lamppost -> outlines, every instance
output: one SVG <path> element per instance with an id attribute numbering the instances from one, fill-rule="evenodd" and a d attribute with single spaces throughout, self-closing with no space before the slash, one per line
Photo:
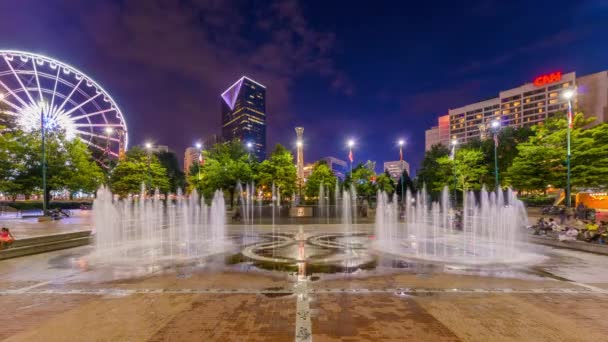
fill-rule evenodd
<path id="1" fill-rule="evenodd" d="M 499 184 L 499 174 L 497 158 L 498 135 L 501 125 L 499 119 L 496 119 L 492 121 L 491 126 L 493 134 L 494 144 L 494 155 L 495 177 L 495 185 L 498 190 Z"/>
<path id="2" fill-rule="evenodd" d="M 47 196 L 46 173 L 47 169 L 46 160 L 45 141 L 46 139 L 45 122 L 44 107 L 44 103 L 40 101 L 39 106 L 40 110 L 41 130 L 41 139 L 42 161 L 42 165 L 43 197 L 43 215 L 46 215 L 47 207 Z"/>
<path id="3" fill-rule="evenodd" d="M 353 164 L 354 158 L 352 148 L 354 147 L 355 143 L 356 142 L 352 139 L 349 139 L 347 143 L 347 145 L 349 148 L 349 156 L 348 156 L 350 163 L 350 169 L 351 177 L 352 179 L 352 174 Z"/>
<path id="4" fill-rule="evenodd" d="M 567 139 L 567 156 L 566 160 L 567 168 L 567 175 L 566 198 L 566 204 L 569 209 L 571 206 L 571 130 L 573 125 L 572 104 L 572 99 L 576 93 L 576 89 L 568 89 L 563 92 L 562 95 L 568 102 L 568 116 Z"/>
<path id="5" fill-rule="evenodd" d="M 451 155 L 453 163 L 454 184 L 454 206 L 456 205 L 457 201 L 457 187 L 456 166 L 456 149 L 458 144 L 458 140 L 454 138 L 451 142 L 452 148 L 452 155 Z"/>
<path id="6" fill-rule="evenodd" d="M 199 142 L 198 141 L 195 145 L 198 150 L 199 154 L 198 159 L 198 165 L 197 169 L 198 171 L 198 175 L 197 177 L 199 182 L 200 182 L 201 176 L 201 172 L 202 156 L 202 144 Z"/>
<path id="7" fill-rule="evenodd" d="M 401 138 L 398 142 L 400 153 L 400 158 L 401 166 L 403 166 L 403 147 L 405 143 L 406 142 L 402 139 Z M 404 194 L 405 196 L 404 189 L 404 178 L 403 176 L 404 170 L 401 170 L 401 176 L 400 174 L 401 184 L 401 202 L 404 203 Z"/>
<path id="8" fill-rule="evenodd" d="M 247 142 L 246 145 L 248 152 L 248 161 L 250 158 L 251 151 L 253 147 L 253 143 L 251 142 Z"/>
<path id="9" fill-rule="evenodd" d="M 147 151 L 147 188 L 149 189 L 151 185 L 151 154 L 152 144 L 148 142 L 144 144 Z"/>

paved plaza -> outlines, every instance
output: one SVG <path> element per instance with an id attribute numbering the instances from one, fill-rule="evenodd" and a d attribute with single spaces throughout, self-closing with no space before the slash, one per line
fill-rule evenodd
<path id="1" fill-rule="evenodd" d="M 211 258 L 199 263 L 168 267 L 127 265 L 111 266 L 86 263 L 94 246 L 76 248 L 3 261 L 0 265 L 0 304 L 9 316 L 8 328 L 0 330 L 0 339 L 12 341 L 311 341 L 608 341 L 606 316 L 608 304 L 608 257 L 581 252 L 538 246 L 530 246 L 545 257 L 540 263 L 505 267 L 467 267 L 418 263 L 396 260 L 375 252 L 377 268 L 346 273 L 315 273 L 299 277 L 297 273 L 266 270 L 247 263 L 226 264 L 222 258 Z M 275 227 L 284 234 L 302 232 L 312 234 L 336 230 L 339 226 L 292 225 Z M 357 230 L 371 234 L 371 225 L 363 224 Z M 243 230 L 241 226 L 230 226 L 229 230 L 233 235 Z"/>

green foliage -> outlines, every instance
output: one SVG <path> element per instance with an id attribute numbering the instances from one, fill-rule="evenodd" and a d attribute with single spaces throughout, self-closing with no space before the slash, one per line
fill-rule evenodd
<path id="1" fill-rule="evenodd" d="M 271 187 L 273 182 L 280 191 L 282 198 L 290 197 L 294 194 L 296 189 L 297 171 L 294 162 L 292 153 L 280 144 L 277 144 L 269 159 L 265 160 L 257 166 L 256 183 L 262 186 Z"/>
<path id="2" fill-rule="evenodd" d="M 378 190 L 383 191 L 389 194 L 392 194 L 395 190 L 395 183 L 388 172 L 389 171 L 385 171 L 385 172 L 377 176 L 376 181 L 376 185 Z"/>
<path id="3" fill-rule="evenodd" d="M 438 166 L 439 176 L 432 186 L 433 190 L 440 191 L 446 185 L 450 186 L 453 190 L 454 185 L 453 178 L 455 174 L 457 180 L 456 185 L 458 189 L 466 191 L 473 190 L 480 190 L 483 184 L 482 179 L 488 172 L 487 168 L 484 162 L 484 156 L 481 151 L 472 149 L 458 149 L 454 159 L 447 156 L 440 157 L 437 161 Z"/>
<path id="4" fill-rule="evenodd" d="M 307 178 L 305 190 L 305 195 L 308 197 L 318 197 L 321 184 L 327 189 L 331 193 L 335 187 L 337 179 L 334 175 L 332 171 L 329 167 L 326 162 L 318 162 L 314 167 L 310 176 Z"/>
<path id="5" fill-rule="evenodd" d="M 395 189 L 399 198 L 402 198 L 402 188 L 405 193 L 409 189 L 411 193 L 415 193 L 415 190 L 414 183 L 410 177 L 407 171 L 408 170 L 403 170 L 403 172 L 401 176 L 398 180 L 396 186 L 395 184 Z M 402 184 L 403 181 L 403 186 Z"/>
<path id="6" fill-rule="evenodd" d="M 227 190 L 230 194 L 230 204 L 234 202 L 234 194 L 237 182 L 250 182 L 253 178 L 253 169 L 255 166 L 254 158 L 249 156 L 241 142 L 237 140 L 215 144 L 209 150 L 203 151 L 204 160 L 204 164 L 200 169 L 200 174 L 198 162 L 192 165 L 187 179 L 190 189 L 196 188 L 198 192 L 203 194 L 207 198 L 211 198 L 215 190 L 220 189 Z"/>
<path id="7" fill-rule="evenodd" d="M 538 125 L 533 128 L 534 135 L 528 141 L 517 146 L 519 153 L 506 173 L 506 183 L 522 191 L 545 191 L 549 185 L 563 189 L 566 185 L 567 170 L 566 166 L 567 146 L 567 120 L 562 117 L 549 120 L 543 125 Z M 590 128 L 584 129 L 594 119 L 586 118 L 579 112 L 574 118 L 574 126 L 571 132 L 571 183 L 573 187 L 586 188 L 605 188 L 608 178 L 608 124 L 601 124 Z"/>
<path id="8" fill-rule="evenodd" d="M 377 188 L 375 182 L 372 181 L 375 176 L 375 170 L 374 172 L 375 163 L 368 161 L 364 164 L 359 164 L 353 169 L 352 173 L 348 173 L 345 178 L 344 184 L 347 188 L 354 184 L 358 196 L 366 197 L 370 198 L 376 194 Z"/>
<path id="9" fill-rule="evenodd" d="M 80 191 L 88 193 L 93 193 L 103 181 L 103 172 L 96 162 L 92 160 L 90 152 L 86 145 L 78 139 L 67 140 L 62 132 L 48 132 L 45 143 L 47 175 L 47 194 L 54 190 L 66 190 L 72 194 Z M 29 195 L 33 193 L 40 193 L 42 186 L 42 158 L 41 137 L 39 132 L 27 133 L 17 129 L 5 130 L 0 135 L 0 191 L 14 197 L 19 194 Z"/>
<path id="10" fill-rule="evenodd" d="M 179 165 L 178 158 L 174 152 L 159 152 L 155 154 L 161 165 L 165 168 L 167 177 L 169 181 L 169 186 L 168 190 L 172 193 L 176 193 L 178 189 L 184 190 L 186 183 L 185 176 Z"/>
<path id="11" fill-rule="evenodd" d="M 149 193 L 157 189 L 165 194 L 170 190 L 170 185 L 166 170 L 160 163 L 156 155 L 149 153 L 138 147 L 133 147 L 126 154 L 125 159 L 120 161 L 116 167 L 112 170 L 110 187 L 113 193 L 123 196 L 140 192 L 142 184 L 144 184 Z"/>
<path id="12" fill-rule="evenodd" d="M 438 159 L 449 156 L 450 151 L 446 146 L 439 144 L 432 146 L 430 150 L 426 152 L 420 168 L 417 173 L 416 180 L 416 188 L 421 189 L 426 184 L 428 190 L 432 192 L 439 192 L 446 184 L 447 179 L 444 172 L 439 168 Z"/>

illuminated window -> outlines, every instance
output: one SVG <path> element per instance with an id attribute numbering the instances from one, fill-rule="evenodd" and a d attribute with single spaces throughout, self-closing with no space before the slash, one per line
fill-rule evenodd
<path id="1" fill-rule="evenodd" d="M 504 108 L 509 108 L 510 106 L 509 102 L 508 104 L 507 102 L 504 106 Z"/>
<path id="2" fill-rule="evenodd" d="M 543 105 L 542 101 L 541 103 L 540 101 L 538 104 L 537 102 L 537 107 L 542 107 Z"/>
<path id="3" fill-rule="evenodd" d="M 510 112 L 510 110 L 504 110 L 503 109 L 502 114 L 509 114 Z"/>
<path id="4" fill-rule="evenodd" d="M 494 110 L 494 115 L 496 115 L 500 114 L 500 111 L 496 110 L 495 112 Z"/>
<path id="5" fill-rule="evenodd" d="M 548 95 L 550 96 L 548 97 L 553 98 L 558 96 L 558 93 L 557 92 L 553 92 Z"/>
<path id="6" fill-rule="evenodd" d="M 482 117 L 481 113 L 480 115 L 479 113 L 476 117 L 477 119 L 481 119 Z"/>
<path id="7" fill-rule="evenodd" d="M 514 102 L 513 106 L 517 107 L 518 105 L 519 107 L 520 103 L 521 102 L 518 101 Z"/>
<path id="8" fill-rule="evenodd" d="M 551 99 L 550 101 L 549 99 L 549 104 L 554 104 L 558 102 L 558 100 L 556 99 Z"/>
<path id="9" fill-rule="evenodd" d="M 524 101 L 527 103 L 531 102 L 531 100 L 532 99 L 528 98 Z"/>
<path id="10" fill-rule="evenodd" d="M 542 107 L 541 109 L 540 107 L 538 110 L 539 113 L 542 113 L 543 111 Z"/>

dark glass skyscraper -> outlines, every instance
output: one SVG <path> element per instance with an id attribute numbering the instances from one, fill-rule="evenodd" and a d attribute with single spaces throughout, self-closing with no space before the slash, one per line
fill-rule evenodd
<path id="1" fill-rule="evenodd" d="M 239 139 L 245 144 L 251 143 L 251 152 L 260 162 L 266 158 L 266 91 L 265 86 L 247 77 L 243 76 L 225 91 L 221 94 L 222 100 L 222 136 L 225 141 L 229 141 L 235 139 Z"/>

